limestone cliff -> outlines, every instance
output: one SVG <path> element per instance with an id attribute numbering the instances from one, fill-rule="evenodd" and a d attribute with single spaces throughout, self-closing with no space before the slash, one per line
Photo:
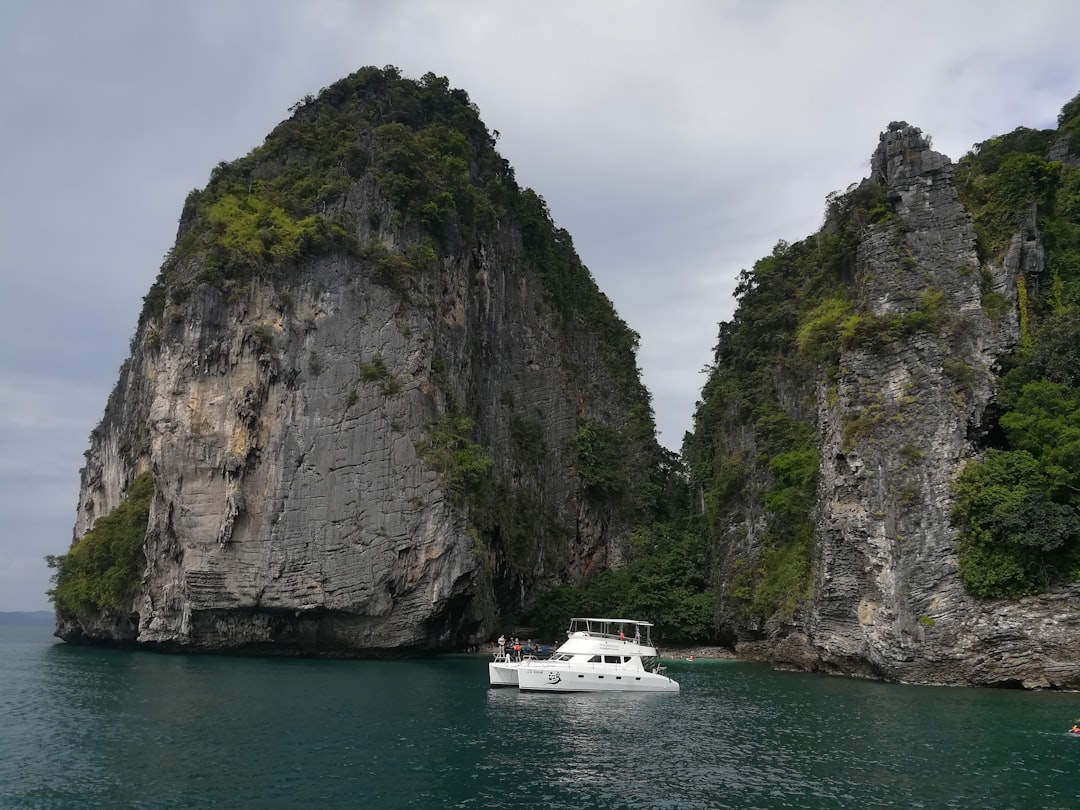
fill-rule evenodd
<path id="1" fill-rule="evenodd" d="M 152 471 L 154 488 L 137 587 L 127 603 L 58 610 L 58 635 L 72 641 L 109 640 L 172 648 L 331 653 L 413 652 L 454 648 L 488 636 L 497 617 L 515 615 L 542 586 L 579 580 L 590 569 L 620 563 L 654 442 L 651 411 L 634 362 L 636 336 L 619 320 L 536 195 L 519 187 L 465 94 L 431 74 L 414 83 L 390 69 L 365 69 L 307 99 L 249 156 L 216 168 L 206 189 L 188 196 L 176 243 L 146 301 L 131 351 L 85 458 L 73 554 L 99 518 L 117 508 L 136 473 Z M 620 449 L 619 468 L 597 478 L 591 453 L 598 438 Z"/>
<path id="2" fill-rule="evenodd" d="M 950 522 L 951 484 L 969 461 L 978 457 L 993 420 L 1000 365 L 1021 338 L 1017 279 L 1033 284 L 1045 275 L 1045 253 L 1033 206 L 1002 252 L 984 256 L 972 216 L 958 198 L 953 165 L 915 128 L 898 122 L 881 135 L 868 180 L 833 198 L 822 233 L 798 245 L 782 245 L 743 279 L 737 321 L 723 327 L 714 368 L 697 414 L 695 432 L 684 449 L 704 492 L 718 550 L 718 623 L 724 636 L 742 655 L 782 666 L 922 683 L 1080 688 L 1080 586 L 1061 584 L 1020 600 L 974 598 L 965 592 L 958 574 L 957 532 Z M 1068 141 L 1056 141 L 1057 161 L 1069 157 Z"/>
<path id="3" fill-rule="evenodd" d="M 939 333 L 919 333 L 884 350 L 854 349 L 842 354 L 835 392 L 818 390 L 821 457 L 815 564 L 815 596 L 805 621 L 818 666 L 915 682 L 994 683 L 1043 679 L 1038 673 L 1059 660 L 1074 662 L 1073 679 L 1080 677 L 1080 661 L 1071 630 L 1045 632 L 1067 615 L 1057 597 L 1036 606 L 988 604 L 965 597 L 956 569 L 955 534 L 949 524 L 949 484 L 974 450 L 970 435 L 983 425 L 986 408 L 993 400 L 997 359 L 1017 341 L 1016 279 L 1019 272 L 1040 273 L 1042 256 L 1036 232 L 1018 234 L 1001 264 L 979 262 L 972 219 L 958 201 L 947 159 L 929 149 L 926 139 L 910 127 L 885 133 L 872 162 L 873 180 L 884 184 L 893 196 L 903 235 L 886 227 L 868 234 L 859 246 L 858 275 L 874 316 L 913 311 L 928 287 L 943 293 L 940 305 L 948 322 Z M 1010 304 L 996 325 L 981 305 L 987 291 L 1003 293 Z M 1009 626 L 1033 628 L 1008 644 Z"/>

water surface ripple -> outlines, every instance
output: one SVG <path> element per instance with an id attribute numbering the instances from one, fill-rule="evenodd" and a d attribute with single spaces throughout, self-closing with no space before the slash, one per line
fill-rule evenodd
<path id="1" fill-rule="evenodd" d="M 549 695 L 486 687 L 486 659 L 465 655 L 407 662 L 289 660 L 179 656 L 85 649 L 51 643 L 47 629 L 0 627 L 0 808 L 273 808 L 378 806 L 385 808 L 722 808 L 1080 808 L 1080 741 L 1063 733 L 1080 711 L 1080 695 L 915 687 L 788 673 L 737 662 L 674 662 L 670 671 L 682 685 L 681 695 Z"/>

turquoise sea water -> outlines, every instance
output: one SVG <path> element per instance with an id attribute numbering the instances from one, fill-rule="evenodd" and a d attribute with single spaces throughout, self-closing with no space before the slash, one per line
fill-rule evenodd
<path id="1" fill-rule="evenodd" d="M 50 627 L 0 627 L 0 808 L 304 808 L 308 807 L 457 808 L 543 807 L 556 808 L 1080 808 L 1080 741 L 1063 733 L 1080 712 L 1080 695 L 914 687 L 772 671 L 761 666 L 732 662 L 673 662 L 670 673 L 683 684 L 681 695 L 552 695 L 488 689 L 484 657 L 460 656 L 409 662 L 291 660 L 179 656 L 76 648 L 52 642 Z"/>

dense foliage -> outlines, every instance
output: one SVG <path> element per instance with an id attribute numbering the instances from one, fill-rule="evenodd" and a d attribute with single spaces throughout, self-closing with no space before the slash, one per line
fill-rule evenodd
<path id="1" fill-rule="evenodd" d="M 152 473 L 146 472 L 132 480 L 122 503 L 107 515 L 96 521 L 92 529 L 73 545 L 66 555 L 46 557 L 49 566 L 56 570 L 53 576 L 54 588 L 48 593 L 58 612 L 73 614 L 83 611 L 122 610 L 130 606 L 131 600 L 138 588 L 145 564 L 143 544 L 148 522 L 150 504 L 154 489 Z"/>
<path id="2" fill-rule="evenodd" d="M 1040 592 L 1057 581 L 1080 580 L 1080 168 L 1045 159 L 1050 146 L 1064 133 L 1080 141 L 1080 94 L 1062 109 L 1058 130 L 1035 131 L 1022 128 L 979 145 L 959 163 L 957 174 L 964 201 L 974 213 L 982 247 L 996 261 L 1033 209 L 1046 254 L 1046 269 L 1041 277 L 1018 278 L 1022 336 L 1017 352 L 1006 362 L 999 395 L 1000 415 L 984 460 L 967 465 L 954 488 L 956 503 L 952 518 L 960 534 L 960 574 L 966 590 L 976 596 L 1015 598 Z"/>
<path id="3" fill-rule="evenodd" d="M 686 477 L 679 461 L 673 454 L 665 453 L 663 463 L 655 470 L 654 482 L 662 508 L 655 513 L 653 521 L 638 526 L 631 541 L 630 558 L 625 566 L 598 572 L 580 584 L 558 586 L 542 596 L 528 621 L 544 637 L 559 637 L 573 616 L 617 616 L 649 619 L 657 628 L 654 637 L 666 643 L 700 642 L 713 638 L 713 617 L 715 597 L 707 579 L 708 557 L 699 518 L 695 515 Z"/>
<path id="4" fill-rule="evenodd" d="M 254 277 L 275 278 L 287 273 L 301 259 L 330 251 L 364 254 L 344 205 L 349 192 L 358 181 L 372 180 L 392 206 L 397 227 L 413 224 L 444 247 L 463 243 L 476 229 L 493 223 L 496 209 L 505 210 L 519 194 L 510 166 L 494 151 L 494 141 L 464 90 L 450 88 L 447 79 L 428 73 L 418 81 L 403 78 L 397 68 L 365 68 L 304 99 L 292 109 L 292 116 L 274 129 L 262 145 L 238 160 L 218 165 L 204 190 L 191 191 L 185 205 L 179 236 L 145 302 L 143 320 L 158 316 L 170 298 L 175 299 L 194 283 L 210 283 L 232 292 Z"/>
<path id="5" fill-rule="evenodd" d="M 429 426 L 423 440 L 417 444 L 417 451 L 427 464 L 438 473 L 441 487 L 457 505 L 487 505 L 491 494 L 491 469 L 493 460 L 490 452 L 473 441 L 474 422 L 462 414 L 456 403 L 439 421 Z"/>

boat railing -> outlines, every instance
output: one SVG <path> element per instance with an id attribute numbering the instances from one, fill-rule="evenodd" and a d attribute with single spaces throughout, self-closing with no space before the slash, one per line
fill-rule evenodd
<path id="1" fill-rule="evenodd" d="M 579 630 L 574 632 L 570 635 L 606 640 L 626 642 L 651 646 L 647 637 L 643 639 L 640 635 L 630 635 L 615 633 L 600 632 L 593 630 Z"/>
<path id="2" fill-rule="evenodd" d="M 500 653 L 495 651 L 494 656 L 494 663 L 511 663 L 529 660 L 546 660 L 547 656 L 538 657 L 531 652 L 524 652 L 518 657 L 512 652 Z"/>
<path id="3" fill-rule="evenodd" d="M 598 639 L 637 643 L 646 646 L 653 646 L 651 638 L 652 623 L 628 618 L 584 617 L 572 617 L 567 632 L 568 638 L 576 635 Z"/>

